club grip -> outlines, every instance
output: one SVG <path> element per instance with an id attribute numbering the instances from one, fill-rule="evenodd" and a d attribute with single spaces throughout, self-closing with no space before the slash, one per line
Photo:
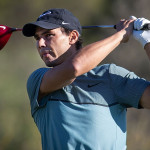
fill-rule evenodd
<path id="1" fill-rule="evenodd" d="M 149 24 L 145 24 L 142 29 L 139 30 L 150 30 L 150 24 L 148 23 Z M 114 29 L 116 29 L 116 25 L 114 25 Z"/>
<path id="2" fill-rule="evenodd" d="M 141 30 L 150 30 L 150 24 L 145 24 Z"/>

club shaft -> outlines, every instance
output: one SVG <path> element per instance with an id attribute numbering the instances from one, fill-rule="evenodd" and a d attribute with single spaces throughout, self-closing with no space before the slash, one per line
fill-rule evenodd
<path id="1" fill-rule="evenodd" d="M 11 28 L 11 31 L 22 31 L 22 29 L 20 28 Z"/>
<path id="2" fill-rule="evenodd" d="M 22 29 L 20 28 L 16 28 L 16 31 L 22 31 Z"/>
<path id="3" fill-rule="evenodd" d="M 94 25 L 92 26 L 82 26 L 82 29 L 86 29 L 95 28 L 108 28 L 112 29 L 113 28 L 114 30 L 115 26 L 116 25 Z"/>
<path id="4" fill-rule="evenodd" d="M 86 29 L 99 28 L 107 28 L 110 29 L 108 28 L 112 29 L 116 29 L 116 25 L 94 25 L 92 26 L 82 26 L 82 29 Z M 150 30 L 150 23 L 146 23 L 148 24 L 144 24 L 142 29 L 139 30 Z M 136 29 L 135 28 L 135 30 L 136 30 Z"/>

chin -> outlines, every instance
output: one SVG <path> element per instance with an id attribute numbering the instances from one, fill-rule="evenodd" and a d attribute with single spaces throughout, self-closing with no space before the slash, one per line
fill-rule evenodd
<path id="1" fill-rule="evenodd" d="M 57 59 L 56 59 L 52 61 L 47 61 L 49 60 L 45 61 L 46 66 L 49 67 L 54 67 L 62 63 L 61 62 L 61 61 Z"/>
<path id="2" fill-rule="evenodd" d="M 58 65 L 53 62 L 45 62 L 46 66 L 49 67 L 54 67 Z"/>
<path id="3" fill-rule="evenodd" d="M 48 67 L 53 67 L 53 65 L 48 63 L 46 63 L 44 64 Z"/>

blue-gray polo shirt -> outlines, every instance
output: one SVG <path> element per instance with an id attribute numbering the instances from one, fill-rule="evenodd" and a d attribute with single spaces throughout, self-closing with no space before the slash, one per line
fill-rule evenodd
<path id="1" fill-rule="evenodd" d="M 144 79 L 140 78 L 132 72 L 131 72 L 121 67 L 119 67 L 113 64 L 106 64 L 97 67 L 87 73 L 76 78 L 76 80 L 71 84 L 46 96 L 38 103 L 37 101 L 40 85 L 42 78 L 45 73 L 49 68 L 41 68 L 33 72 L 29 78 L 27 84 L 27 89 L 30 101 L 31 107 L 31 112 L 35 122 L 39 130 L 41 135 L 42 145 L 42 150 L 126 150 L 126 109 L 130 107 L 139 108 L 139 101 L 145 89 L 150 83 Z"/>

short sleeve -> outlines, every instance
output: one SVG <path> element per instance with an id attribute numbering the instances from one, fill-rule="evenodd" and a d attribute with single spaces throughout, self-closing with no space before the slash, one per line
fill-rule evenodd
<path id="1" fill-rule="evenodd" d="M 117 66 L 113 64 L 111 64 L 109 70 L 110 78 L 111 82 L 111 86 L 115 93 L 117 101 L 121 104 L 125 106 L 126 107 L 132 107 L 139 108 L 139 101 L 143 93 L 146 88 L 146 87 L 150 85 L 150 82 L 145 80 L 146 79 L 138 77 L 135 73 L 129 71 L 121 67 Z"/>
<path id="2" fill-rule="evenodd" d="M 32 116 L 33 114 L 37 109 L 39 107 L 38 105 L 37 98 L 38 100 L 38 95 L 40 87 L 40 86 L 43 76 L 48 69 L 49 68 L 41 68 L 37 70 L 32 73 L 28 79 L 27 84 L 27 90 L 30 101 L 31 109 Z"/>

